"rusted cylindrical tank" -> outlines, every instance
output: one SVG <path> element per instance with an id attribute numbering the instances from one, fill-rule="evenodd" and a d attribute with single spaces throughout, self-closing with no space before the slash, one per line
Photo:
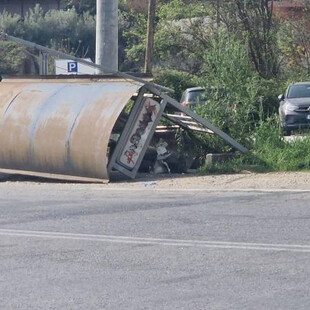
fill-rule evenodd
<path id="1" fill-rule="evenodd" d="M 113 128 L 119 116 L 133 94 L 137 92 L 141 85 L 121 80 L 61 79 L 7 79 L 0 82 L 0 169 L 17 170 L 21 172 L 32 172 L 39 175 L 51 174 L 87 178 L 98 180 L 108 180 L 107 163 L 108 143 Z"/>

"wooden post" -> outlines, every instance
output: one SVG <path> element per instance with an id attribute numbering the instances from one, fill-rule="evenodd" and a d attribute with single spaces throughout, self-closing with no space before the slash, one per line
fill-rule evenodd
<path id="1" fill-rule="evenodd" d="M 154 43 L 155 23 L 156 2 L 156 0 L 149 0 L 148 12 L 148 16 L 147 37 L 146 49 L 145 60 L 145 65 L 144 72 L 147 73 L 152 73 L 152 68 L 153 48 Z"/>
<path id="2" fill-rule="evenodd" d="M 21 17 L 24 18 L 24 0 L 21 0 Z"/>

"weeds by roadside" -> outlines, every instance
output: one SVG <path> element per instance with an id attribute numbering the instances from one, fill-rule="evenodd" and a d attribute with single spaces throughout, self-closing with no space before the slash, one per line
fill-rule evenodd
<path id="1" fill-rule="evenodd" d="M 206 165 L 201 168 L 201 173 L 237 173 L 246 170 L 255 172 L 278 171 L 293 171 L 310 170 L 310 135 L 308 135 L 302 139 L 298 139 L 291 141 L 284 141 L 277 118 L 278 117 L 271 117 L 264 122 L 260 122 L 254 131 L 252 139 L 253 144 L 249 154 L 245 155 L 238 154 L 232 160 L 221 163 L 217 163 L 210 166 Z"/>

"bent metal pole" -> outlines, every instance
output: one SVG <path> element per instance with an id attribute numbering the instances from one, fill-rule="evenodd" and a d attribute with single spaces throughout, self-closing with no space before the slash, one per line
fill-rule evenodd
<path id="1" fill-rule="evenodd" d="M 111 69 L 103 67 L 102 66 L 74 56 L 49 48 L 40 45 L 35 43 L 18 38 L 7 34 L 0 31 L 0 40 L 10 41 L 35 49 L 43 51 L 49 54 L 57 57 L 61 57 L 65 59 L 69 59 L 86 65 L 91 66 L 104 72 L 110 74 L 114 74 L 126 80 L 131 80 L 147 85 L 152 86 L 162 91 L 167 92 L 173 93 L 174 90 L 155 83 L 149 82 L 141 78 L 133 76 L 129 74 L 123 72 L 115 71 Z"/>

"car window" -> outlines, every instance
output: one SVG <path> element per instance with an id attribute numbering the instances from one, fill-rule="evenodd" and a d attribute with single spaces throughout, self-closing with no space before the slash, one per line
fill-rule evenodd
<path id="1" fill-rule="evenodd" d="M 308 85 L 292 85 L 289 89 L 288 96 L 286 97 L 291 98 L 299 98 L 310 97 L 310 84 L 306 84 Z"/>
<path id="2" fill-rule="evenodd" d="M 188 93 L 186 101 L 189 102 L 199 102 L 203 100 L 205 96 L 204 91 L 200 90 L 196 90 L 198 91 L 192 91 Z"/>

